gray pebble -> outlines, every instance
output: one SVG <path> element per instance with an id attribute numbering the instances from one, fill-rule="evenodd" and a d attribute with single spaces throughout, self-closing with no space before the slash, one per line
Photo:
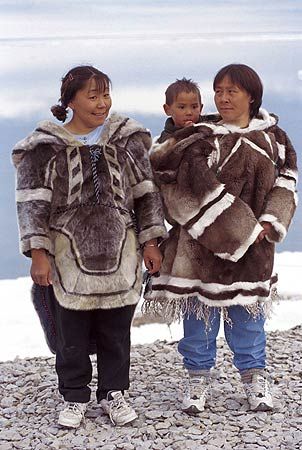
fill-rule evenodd
<path id="1" fill-rule="evenodd" d="M 75 431 L 57 426 L 58 413 L 62 407 L 62 400 L 57 391 L 57 379 L 54 368 L 54 358 L 35 358 L 17 359 L 0 363 L 0 450 L 20 449 L 25 450 L 206 450 L 277 450 L 295 450 L 301 448 L 302 436 L 302 326 L 287 331 L 268 333 L 268 366 L 276 400 L 276 409 L 271 412 L 250 412 L 238 374 L 231 363 L 231 354 L 223 339 L 218 340 L 217 366 L 211 378 L 211 387 L 205 410 L 199 416 L 190 416 L 181 411 L 181 399 L 185 376 L 177 349 L 177 343 L 169 344 L 158 341 L 152 344 L 135 346 L 132 351 L 131 383 L 128 399 L 140 417 L 131 424 L 121 427 L 114 427 L 95 401 L 96 379 L 96 358 L 92 357 L 93 369 L 92 398 L 88 408 L 85 423 Z"/>

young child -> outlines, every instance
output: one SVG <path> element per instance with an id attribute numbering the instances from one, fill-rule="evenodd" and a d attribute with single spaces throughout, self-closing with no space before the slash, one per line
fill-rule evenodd
<path id="1" fill-rule="evenodd" d="M 214 120 L 204 116 L 201 122 L 191 127 L 176 131 L 172 138 L 165 134 L 160 145 L 155 146 L 151 158 L 156 183 L 160 187 L 167 217 L 172 226 L 167 240 L 162 243 L 163 262 L 159 277 L 153 280 L 152 289 L 145 294 L 145 310 L 158 312 L 171 320 L 180 317 L 184 318 L 184 337 L 178 345 L 188 377 L 181 409 L 189 413 L 200 413 L 204 408 L 209 387 L 210 369 L 215 365 L 216 353 L 216 340 L 219 330 L 221 313 L 224 318 L 224 329 L 227 342 L 234 355 L 233 363 L 241 375 L 250 408 L 254 410 L 273 409 L 273 401 L 265 371 L 266 363 L 266 340 L 264 328 L 265 318 L 270 308 L 277 276 L 272 275 L 275 243 L 282 241 L 286 234 L 296 207 L 296 183 L 297 177 L 296 154 L 285 132 L 277 126 L 278 119 L 261 108 L 263 88 L 260 78 L 252 68 L 241 64 L 232 64 L 221 69 L 214 79 L 215 102 L 219 113 Z"/>
<path id="2" fill-rule="evenodd" d="M 169 85 L 165 93 L 165 103 L 163 106 L 166 115 L 169 116 L 165 123 L 164 129 L 157 141 L 159 143 L 163 142 L 174 134 L 174 132 L 184 127 L 200 122 L 201 118 L 200 114 L 203 106 L 200 91 L 197 83 L 190 79 L 182 78 Z"/>
<path id="3" fill-rule="evenodd" d="M 68 107 L 72 110 L 71 120 L 62 126 L 46 121 L 40 123 L 34 132 L 16 145 L 13 151 L 13 161 L 17 170 L 17 188 L 16 195 L 22 254 L 32 258 L 31 275 L 34 283 L 44 286 L 53 286 L 56 315 L 56 368 L 60 391 L 65 401 L 64 409 L 59 414 L 59 425 L 77 428 L 83 419 L 91 392 L 89 386 L 92 376 L 92 367 L 89 355 L 89 343 L 92 330 L 96 341 L 98 378 L 97 400 L 115 425 L 123 425 L 134 420 L 138 416 L 122 395 L 129 385 L 130 345 L 130 328 L 135 308 L 140 296 L 142 281 L 142 254 L 146 266 L 151 273 L 158 272 L 161 262 L 161 255 L 156 241 L 165 234 L 160 196 L 154 184 L 148 155 L 151 139 L 149 132 L 134 120 L 114 114 L 108 117 L 111 106 L 110 81 L 107 75 L 91 66 L 79 66 L 71 69 L 62 79 L 60 104 L 51 108 L 54 116 L 65 123 Z M 136 224 L 132 218 L 135 212 Z"/>

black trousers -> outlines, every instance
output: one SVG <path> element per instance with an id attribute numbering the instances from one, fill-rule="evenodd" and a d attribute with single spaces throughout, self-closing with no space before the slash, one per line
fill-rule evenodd
<path id="1" fill-rule="evenodd" d="M 102 309 L 83 311 L 64 309 L 56 300 L 56 326 L 57 338 L 56 367 L 59 383 L 59 391 L 63 396 L 65 401 L 83 403 L 88 402 L 92 391 L 88 386 L 92 378 L 92 366 L 89 354 L 89 341 L 92 333 L 96 343 L 97 353 L 98 385 L 96 396 L 99 403 L 112 390 L 125 390 L 129 388 L 130 350 L 130 329 L 136 305 L 132 305 L 108 310 Z"/>

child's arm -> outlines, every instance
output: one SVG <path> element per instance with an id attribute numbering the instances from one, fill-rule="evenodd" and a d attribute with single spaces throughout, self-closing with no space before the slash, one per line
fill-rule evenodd
<path id="1" fill-rule="evenodd" d="M 276 136 L 277 145 L 279 152 L 279 159 L 280 161 L 278 175 L 272 190 L 267 194 L 265 205 L 259 220 L 261 222 L 265 221 L 270 224 L 270 230 L 265 237 L 271 242 L 281 242 L 285 237 L 297 205 L 297 193 L 296 189 L 297 179 L 297 164 L 295 151 L 288 137 L 284 131 L 277 127 Z"/>

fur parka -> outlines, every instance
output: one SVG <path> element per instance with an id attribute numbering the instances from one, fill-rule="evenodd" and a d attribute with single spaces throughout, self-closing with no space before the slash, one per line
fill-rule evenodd
<path id="1" fill-rule="evenodd" d="M 86 146 L 77 140 L 65 128 L 48 121 L 40 123 L 34 132 L 15 146 L 12 157 L 17 170 L 17 187 L 16 194 L 20 239 L 20 250 L 29 257 L 33 248 L 45 248 L 51 258 L 53 286 L 57 300 L 65 308 L 82 310 L 102 308 L 114 308 L 136 303 L 139 299 L 142 285 L 141 252 L 140 244 L 154 238 L 164 237 L 166 233 L 164 225 L 160 195 L 154 183 L 148 153 L 151 143 L 150 133 L 134 120 L 113 114 L 105 123 L 98 145 Z"/>
<path id="2" fill-rule="evenodd" d="M 172 224 L 168 239 L 161 246 L 164 257 L 160 276 L 152 280 L 152 290 L 146 291 L 144 309 L 148 312 L 156 312 L 171 320 L 192 313 L 205 319 L 210 307 L 227 307 L 233 305 L 242 305 L 254 315 L 263 310 L 263 306 L 269 305 L 277 278 L 273 274 L 274 244 L 283 241 L 297 205 L 296 187 L 297 175 L 296 154 L 285 132 L 278 127 L 276 117 L 261 109 L 259 116 L 251 120 L 248 128 L 242 129 L 235 126 L 222 124 L 220 115 L 210 121 L 205 116 L 203 122 L 176 132 L 173 137 L 161 144 L 157 143 L 153 146 L 151 157 L 155 180 L 161 191 L 167 220 Z M 272 224 L 272 233 L 259 243 L 254 242 L 263 229 L 261 224 L 264 220 Z M 191 298 L 197 296 L 197 302 Z"/>

